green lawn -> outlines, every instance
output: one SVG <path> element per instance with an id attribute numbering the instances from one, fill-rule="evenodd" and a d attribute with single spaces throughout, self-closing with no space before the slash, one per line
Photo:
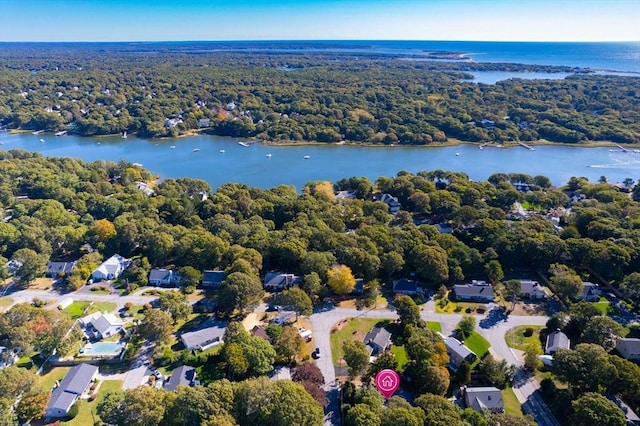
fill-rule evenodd
<path id="1" fill-rule="evenodd" d="M 455 302 L 449 299 L 450 294 L 449 293 L 443 298 L 435 300 L 436 313 L 461 313 L 461 312 L 473 314 L 478 309 L 482 310 L 484 313 L 485 305 L 481 303 L 463 302 L 459 301 Z M 469 312 L 465 311 L 469 310 Z"/>
<path id="2" fill-rule="evenodd" d="M 523 325 L 511 329 L 506 333 L 505 338 L 506 342 L 509 347 L 525 351 L 529 344 L 534 344 L 540 349 L 542 349 L 539 337 L 540 330 L 542 330 L 545 326 L 537 325 Z M 524 333 L 528 328 L 533 329 L 533 334 L 528 337 L 524 337 Z"/>
<path id="3" fill-rule="evenodd" d="M 400 346 L 392 345 L 391 348 L 391 352 L 393 353 L 398 364 L 398 370 L 403 371 L 404 367 L 409 361 L 406 351 L 404 346 Z"/>
<path id="4" fill-rule="evenodd" d="M 474 331 L 468 338 L 464 340 L 464 344 L 472 351 L 477 355 L 477 361 L 471 366 L 474 367 L 490 348 L 490 343 L 482 336 L 478 333 Z"/>
<path id="5" fill-rule="evenodd" d="M 52 389 L 54 385 L 57 380 L 62 380 L 68 371 L 70 367 L 57 367 L 52 369 L 48 372 L 40 377 L 40 383 L 44 391 L 48 391 Z"/>
<path id="6" fill-rule="evenodd" d="M 610 303 L 605 297 L 601 297 L 598 302 L 594 302 L 593 305 L 601 312 L 603 316 L 607 316 L 611 313 L 612 307 Z"/>
<path id="7" fill-rule="evenodd" d="M 332 360 L 335 366 L 343 356 L 342 346 L 344 341 L 349 340 L 354 340 L 358 339 L 362 341 L 367 332 L 378 323 L 383 321 L 383 320 L 376 319 L 352 318 L 346 320 L 346 323 L 338 330 L 334 332 L 337 327 L 334 326 L 330 335 L 331 348 L 332 352 Z"/>
<path id="8" fill-rule="evenodd" d="M 98 397 L 93 401 L 84 400 L 84 399 L 78 401 L 78 409 L 79 407 L 78 415 L 71 421 L 62 423 L 63 425 L 76 426 L 93 425 L 99 418 L 95 412 L 95 408 L 99 402 L 103 399 L 107 392 L 121 389 L 122 385 L 122 381 L 116 380 L 105 380 L 100 385 L 98 392 Z"/>
<path id="9" fill-rule="evenodd" d="M 516 416 L 523 416 L 521 405 L 516 396 L 512 388 L 507 388 L 502 391 L 502 395 L 506 414 L 507 413 Z"/>
<path id="10" fill-rule="evenodd" d="M 100 302 L 78 301 L 74 301 L 71 305 L 61 311 L 64 313 L 70 318 L 74 320 L 93 313 L 96 312 L 111 312 L 117 308 L 117 304 L 113 302 Z"/>
<path id="11" fill-rule="evenodd" d="M 4 309 L 9 307 L 13 303 L 13 299 L 9 297 L 0 297 L 0 311 L 2 311 Z"/>
<path id="12" fill-rule="evenodd" d="M 432 321 L 427 321 L 427 328 L 433 331 L 440 332 L 442 332 L 442 328 L 440 322 Z"/>

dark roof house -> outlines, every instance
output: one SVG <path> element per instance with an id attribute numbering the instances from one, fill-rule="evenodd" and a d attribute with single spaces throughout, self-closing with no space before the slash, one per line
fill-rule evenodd
<path id="1" fill-rule="evenodd" d="M 176 391 L 178 386 L 196 386 L 196 372 L 195 368 L 190 366 L 182 365 L 172 371 L 171 375 L 168 380 L 164 384 L 164 388 L 168 391 Z"/>
<path id="2" fill-rule="evenodd" d="M 379 194 L 374 194 L 373 199 L 375 201 L 380 201 L 387 204 L 390 213 L 394 214 L 398 212 L 401 208 L 401 204 L 397 198 L 389 194 L 385 193 L 377 193 Z"/>
<path id="3" fill-rule="evenodd" d="M 266 274 L 264 282 L 264 287 L 268 289 L 275 290 L 281 290 L 286 289 L 294 285 L 301 283 L 301 277 L 291 274 L 285 273 L 274 272 Z"/>
<path id="4" fill-rule="evenodd" d="M 367 334 L 364 339 L 364 342 L 368 349 L 370 355 L 376 354 L 380 353 L 384 351 L 390 346 L 391 342 L 391 333 L 383 327 L 373 327 Z"/>
<path id="5" fill-rule="evenodd" d="M 50 399 L 45 412 L 45 417 L 50 418 L 59 418 L 67 415 L 71 407 L 75 402 L 86 390 L 97 375 L 98 371 L 98 367 L 90 364 L 83 363 L 72 367 L 65 376 L 59 386 L 52 391 Z"/>
<path id="6" fill-rule="evenodd" d="M 414 295 L 421 291 L 421 289 L 419 286 L 420 283 L 416 281 L 408 279 L 401 279 L 393 282 L 393 292 L 397 294 Z"/>
<path id="7" fill-rule="evenodd" d="M 585 301 L 598 301 L 600 297 L 601 293 L 597 285 L 593 283 L 589 282 L 582 282 L 582 289 L 581 293 L 578 298 Z"/>
<path id="8" fill-rule="evenodd" d="M 453 337 L 447 337 L 444 341 L 449 359 L 448 367 L 453 371 L 457 371 L 461 364 L 465 361 L 471 364 L 476 361 L 477 355 L 459 340 Z"/>
<path id="9" fill-rule="evenodd" d="M 202 284 L 203 288 L 215 288 L 219 287 L 223 280 L 226 278 L 227 274 L 225 271 L 211 270 L 204 270 L 203 275 Z"/>
<path id="10" fill-rule="evenodd" d="M 570 349 L 570 341 L 566 334 L 558 329 L 547 336 L 545 347 L 545 354 L 552 355 L 560 349 Z"/>
<path id="11" fill-rule="evenodd" d="M 485 409 L 493 412 L 500 412 L 504 411 L 504 405 L 501 390 L 495 387 L 476 387 L 472 388 L 463 388 L 463 395 L 466 406 L 482 414 Z"/>
<path id="12" fill-rule="evenodd" d="M 76 260 L 71 262 L 48 262 L 45 275 L 52 278 L 56 278 L 63 275 L 65 276 L 69 275 L 76 265 Z"/>
<path id="13" fill-rule="evenodd" d="M 155 268 L 151 270 L 149 276 L 149 284 L 154 285 L 164 286 L 175 285 L 180 283 L 181 278 L 180 274 L 172 270 Z"/>

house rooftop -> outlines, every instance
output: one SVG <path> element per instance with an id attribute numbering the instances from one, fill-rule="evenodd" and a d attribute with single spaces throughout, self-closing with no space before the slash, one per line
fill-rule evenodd
<path id="1" fill-rule="evenodd" d="M 164 386 L 167 391 L 175 391 L 178 386 L 191 386 L 195 382 L 196 372 L 195 368 L 190 366 L 182 365 L 173 370 L 169 379 L 165 382 Z"/>
<path id="2" fill-rule="evenodd" d="M 476 356 L 476 354 L 467 347 L 464 343 L 453 337 L 447 337 L 444 342 L 446 347 L 452 352 L 458 356 L 463 359 L 467 359 L 471 355 Z"/>
<path id="3" fill-rule="evenodd" d="M 414 293 L 418 291 L 419 284 L 417 281 L 403 278 L 403 279 L 398 280 L 393 283 L 393 292 L 412 292 Z"/>
<path id="4" fill-rule="evenodd" d="M 388 346 L 391 339 L 391 333 L 383 327 L 373 327 L 367 334 L 364 338 L 364 344 L 375 344 L 379 348 L 385 348 Z"/>
<path id="5" fill-rule="evenodd" d="M 65 376 L 58 387 L 53 390 L 48 404 L 47 409 L 59 409 L 66 412 L 75 400 L 77 396 L 82 394 L 98 371 L 98 367 L 87 363 L 83 363 L 72 367 Z"/>
<path id="6" fill-rule="evenodd" d="M 227 326 L 217 325 L 212 326 L 195 331 L 185 333 L 181 335 L 181 339 L 188 350 L 201 349 L 205 349 L 218 343 L 221 343 Z"/>
<path id="7" fill-rule="evenodd" d="M 568 336 L 560 330 L 558 328 L 557 330 L 548 335 L 546 340 L 545 349 L 545 353 L 549 353 L 551 351 L 555 351 L 559 349 L 570 349 L 570 342 Z"/>
<path id="8" fill-rule="evenodd" d="M 465 389 L 465 402 L 468 407 L 478 412 L 483 412 L 484 408 L 494 412 L 499 412 L 504 410 L 504 404 L 501 391 L 495 387 L 474 387 Z"/>

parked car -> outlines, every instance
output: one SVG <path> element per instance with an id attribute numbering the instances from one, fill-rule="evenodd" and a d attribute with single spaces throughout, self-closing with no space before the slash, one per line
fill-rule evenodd
<path id="1" fill-rule="evenodd" d="M 320 356 L 320 348 L 318 347 L 316 347 L 314 353 L 313 351 L 312 356 L 314 359 L 318 359 Z"/>

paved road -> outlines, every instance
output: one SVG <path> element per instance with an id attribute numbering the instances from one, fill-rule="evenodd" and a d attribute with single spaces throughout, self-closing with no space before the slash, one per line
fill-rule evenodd
<path id="1" fill-rule="evenodd" d="M 86 291 L 81 291 L 66 293 L 61 293 L 54 290 L 38 290 L 29 289 L 25 290 L 17 291 L 7 295 L 13 300 L 13 304 L 22 303 L 31 303 L 35 297 L 47 301 L 54 300 L 59 301 L 67 297 L 71 297 L 75 300 L 84 300 L 98 302 L 111 302 L 116 303 L 117 307 L 121 308 L 128 302 L 138 305 L 148 303 L 158 298 L 155 296 L 142 296 L 141 293 L 146 289 L 142 289 L 130 295 L 121 296 L 117 293 L 109 294 L 97 294 Z"/>

